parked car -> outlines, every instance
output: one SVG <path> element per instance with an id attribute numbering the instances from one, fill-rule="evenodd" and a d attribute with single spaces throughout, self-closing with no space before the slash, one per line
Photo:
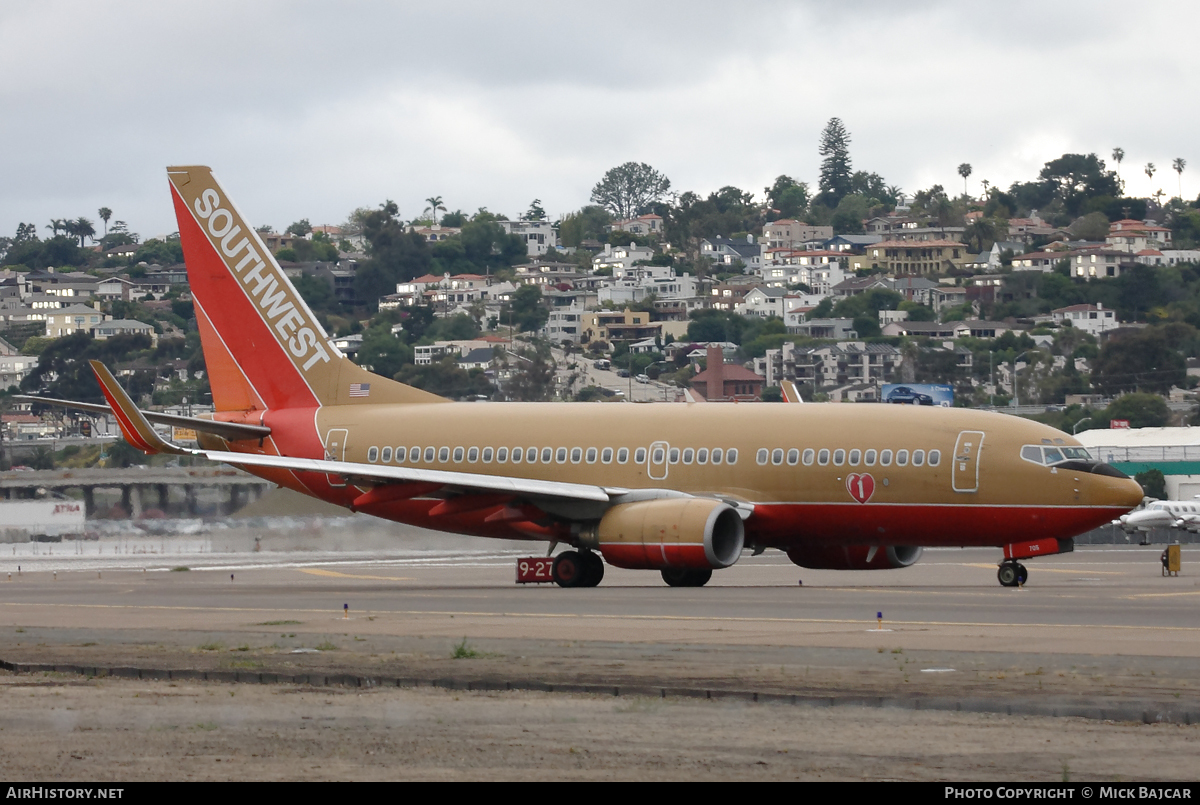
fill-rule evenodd
<path id="1" fill-rule="evenodd" d="M 640 374 L 635 377 L 635 379 L 637 382 L 645 384 L 650 382 L 650 378 L 645 374 Z"/>
<path id="2" fill-rule="evenodd" d="M 885 402 L 889 403 L 931 405 L 935 404 L 932 397 L 928 395 L 904 386 L 898 386 L 888 394 Z"/>
<path id="3" fill-rule="evenodd" d="M 618 377 L 625 378 L 630 377 L 630 371 L 623 369 L 617 371 Z"/>

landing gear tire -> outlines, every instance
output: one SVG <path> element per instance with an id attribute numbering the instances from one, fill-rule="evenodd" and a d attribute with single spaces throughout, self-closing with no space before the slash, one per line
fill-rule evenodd
<path id="1" fill-rule="evenodd" d="M 584 574 L 583 581 L 577 586 L 586 587 L 595 587 L 601 582 L 604 576 L 605 570 L 603 559 L 595 553 L 589 551 L 579 553 L 584 565 Z"/>
<path id="2" fill-rule="evenodd" d="M 997 575 L 1000 584 L 1005 587 L 1014 587 L 1024 583 L 1024 581 L 1027 577 L 1027 571 L 1023 566 L 1013 562 L 1005 562 L 1000 565 Z"/>
<path id="3" fill-rule="evenodd" d="M 559 586 L 564 588 L 585 586 L 588 575 L 587 568 L 588 566 L 582 554 L 576 551 L 567 551 L 557 556 L 552 567 L 552 577 Z"/>
<path id="4" fill-rule="evenodd" d="M 713 569 L 663 568 L 661 572 L 662 578 L 670 587 L 703 587 L 711 578 Z"/>

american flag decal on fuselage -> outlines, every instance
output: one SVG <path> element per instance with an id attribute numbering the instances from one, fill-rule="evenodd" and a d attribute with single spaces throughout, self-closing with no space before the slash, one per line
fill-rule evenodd
<path id="1" fill-rule="evenodd" d="M 364 397 L 368 397 L 370 392 L 370 383 L 351 383 L 349 390 L 349 395 L 351 398 Z"/>

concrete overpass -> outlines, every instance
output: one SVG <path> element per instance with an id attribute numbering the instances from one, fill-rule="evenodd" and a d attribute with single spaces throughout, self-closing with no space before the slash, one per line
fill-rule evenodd
<path id="1" fill-rule="evenodd" d="M 197 514 L 197 492 L 204 489 L 218 491 L 224 499 L 221 506 L 224 513 L 232 513 L 248 500 L 257 498 L 274 484 L 239 470 L 226 467 L 139 467 L 120 469 L 64 469 L 33 471 L 12 471 L 0 474 L 0 495 L 7 499 L 36 497 L 40 491 L 64 492 L 75 489 L 81 490 L 88 517 L 95 512 L 95 489 L 120 489 L 121 504 L 132 517 L 139 517 L 150 504 L 165 511 L 170 506 L 172 490 L 182 498 L 183 509 L 190 515 Z"/>

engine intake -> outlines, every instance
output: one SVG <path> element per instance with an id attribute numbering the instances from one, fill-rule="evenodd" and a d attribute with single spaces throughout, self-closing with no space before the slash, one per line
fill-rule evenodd
<path id="1" fill-rule="evenodd" d="M 874 569 L 896 569 L 911 566 L 919 560 L 923 549 L 919 546 L 876 546 L 852 545 L 850 546 L 808 546 L 794 547 L 787 552 L 788 558 L 796 565 L 811 569 L 861 570 Z"/>
<path id="2" fill-rule="evenodd" d="M 728 567 L 739 559 L 744 543 L 744 529 L 741 517 L 733 507 L 716 500 L 700 498 L 672 498 L 619 504 L 604 514 L 592 533 L 581 541 L 584 546 L 597 548 L 611 565 L 631 569 L 664 569 L 669 568 L 716 569 Z"/>

